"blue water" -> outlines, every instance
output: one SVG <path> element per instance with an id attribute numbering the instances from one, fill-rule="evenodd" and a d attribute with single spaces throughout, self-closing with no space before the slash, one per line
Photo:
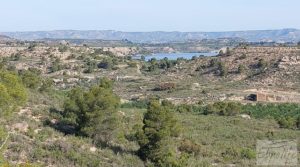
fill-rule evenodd
<path id="1" fill-rule="evenodd" d="M 208 52 L 204 53 L 157 53 L 148 55 L 144 55 L 145 57 L 145 61 L 147 61 L 153 58 L 156 58 L 158 60 L 164 59 L 165 57 L 169 59 L 170 60 L 177 60 L 177 58 L 183 58 L 188 60 L 192 59 L 193 56 L 198 56 L 196 57 L 203 56 L 215 56 L 219 53 L 213 52 Z M 140 59 L 141 57 L 141 55 L 137 55 L 132 57 L 134 58 L 132 59 Z"/>

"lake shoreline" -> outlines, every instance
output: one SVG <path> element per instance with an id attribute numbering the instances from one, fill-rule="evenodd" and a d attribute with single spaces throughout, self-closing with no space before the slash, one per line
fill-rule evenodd
<path id="1" fill-rule="evenodd" d="M 142 57 L 143 56 L 145 57 L 145 61 L 148 61 L 154 58 L 158 60 L 165 59 L 163 58 L 168 58 L 170 60 L 177 60 L 178 58 L 182 58 L 190 60 L 191 59 L 196 56 L 196 57 L 200 57 L 202 56 L 206 57 L 217 56 L 218 54 L 218 52 L 217 51 L 214 51 L 210 52 L 202 52 L 184 53 L 156 53 L 143 55 L 141 54 L 132 56 L 133 59 L 140 60 Z"/>

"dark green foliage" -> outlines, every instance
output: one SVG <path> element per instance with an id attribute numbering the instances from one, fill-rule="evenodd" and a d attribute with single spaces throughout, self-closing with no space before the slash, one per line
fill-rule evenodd
<path id="1" fill-rule="evenodd" d="M 105 59 L 101 61 L 98 65 L 98 68 L 107 69 L 112 69 L 116 64 L 117 66 L 117 63 L 115 59 L 109 58 L 105 58 Z"/>
<path id="2" fill-rule="evenodd" d="M 241 104 L 233 102 L 215 102 L 217 103 L 207 105 L 204 110 L 204 114 L 206 115 L 211 114 L 217 114 L 227 116 L 233 116 L 238 114 L 242 111 L 242 107 Z"/>
<path id="3" fill-rule="evenodd" d="M 231 54 L 230 48 L 228 46 L 226 49 L 226 53 L 225 54 L 226 56 L 230 56 Z"/>
<path id="4" fill-rule="evenodd" d="M 97 66 L 97 62 L 93 60 L 89 59 L 86 59 L 85 62 L 86 63 L 85 66 L 86 70 L 85 68 L 84 73 L 92 73 Z"/>
<path id="5" fill-rule="evenodd" d="M 261 69 L 262 70 L 264 70 L 268 65 L 268 64 L 264 59 L 260 59 L 257 65 L 257 67 Z"/>
<path id="6" fill-rule="evenodd" d="M 279 126 L 283 128 L 287 128 L 291 129 L 295 128 L 296 124 L 297 124 L 296 119 L 290 116 L 286 116 L 288 117 L 284 117 L 278 118 L 278 124 L 281 125 Z"/>
<path id="7" fill-rule="evenodd" d="M 234 147 L 229 147 L 223 152 L 221 153 L 223 154 L 221 154 L 224 160 L 227 161 L 232 161 L 239 158 L 240 156 L 240 152 L 238 148 Z"/>
<path id="8" fill-rule="evenodd" d="M 37 44 L 35 43 L 30 43 L 29 47 L 27 48 L 29 52 L 30 51 L 34 51 L 35 47 L 36 49 Z"/>
<path id="9" fill-rule="evenodd" d="M 179 113 L 193 112 L 193 106 L 192 105 L 184 104 L 180 104 L 182 105 L 178 105 L 176 109 L 176 111 L 181 112 Z"/>
<path id="10" fill-rule="evenodd" d="M 41 85 L 39 89 L 40 92 L 45 92 L 50 91 L 53 85 L 53 80 L 48 78 L 43 78 L 42 81 Z"/>
<path id="11" fill-rule="evenodd" d="M 60 45 L 58 49 L 59 52 L 63 53 L 67 51 L 68 51 L 69 47 L 66 45 Z"/>
<path id="12" fill-rule="evenodd" d="M 148 100 L 140 100 L 138 101 L 133 101 L 126 103 L 121 104 L 121 108 L 133 108 L 146 109 L 148 105 L 149 101 L 148 103 Z"/>
<path id="13" fill-rule="evenodd" d="M 223 50 L 220 50 L 218 54 L 218 56 L 224 56 L 225 55 Z"/>
<path id="14" fill-rule="evenodd" d="M 197 60 L 198 57 L 197 56 L 193 56 L 191 59 L 192 61 Z"/>
<path id="15" fill-rule="evenodd" d="M 96 144 L 102 144 L 107 142 L 111 140 L 113 136 L 115 131 L 118 127 L 119 122 L 116 116 L 117 110 L 119 106 L 120 102 L 119 98 L 112 92 L 112 81 L 107 79 L 103 78 L 98 86 L 94 86 L 86 91 L 80 88 L 76 88 L 71 91 L 67 99 L 64 104 L 64 121 L 74 126 L 78 133 L 92 137 Z"/>
<path id="16" fill-rule="evenodd" d="M 95 49 L 93 55 L 104 55 L 112 57 L 116 56 L 110 51 L 105 51 L 102 49 Z"/>
<path id="17" fill-rule="evenodd" d="M 148 68 L 149 73 L 150 72 L 155 71 L 158 69 L 158 63 L 156 59 L 154 58 L 152 58 L 148 61 L 150 64 Z"/>
<path id="18" fill-rule="evenodd" d="M 50 69 L 51 72 L 54 72 L 62 70 L 63 67 L 62 66 L 60 62 L 60 60 L 58 57 L 52 64 L 51 68 Z"/>
<path id="19" fill-rule="evenodd" d="M 240 64 L 238 68 L 238 72 L 239 74 L 243 74 L 244 73 L 246 68 L 245 67 L 244 65 Z"/>
<path id="20" fill-rule="evenodd" d="M 20 53 L 15 53 L 17 54 L 13 54 L 10 56 L 10 60 L 13 61 L 19 61 L 21 58 L 22 57 Z"/>
<path id="21" fill-rule="evenodd" d="M 27 98 L 27 93 L 24 87 L 20 78 L 15 74 L 11 72 L 5 71 L 1 71 L 0 69 L 0 113 L 8 111 L 11 111 L 15 109 L 15 107 L 22 105 L 26 102 Z"/>
<path id="22" fill-rule="evenodd" d="M 178 136 L 179 134 L 178 124 L 168 106 L 162 106 L 157 100 L 152 100 L 149 105 L 147 111 L 144 116 L 143 122 L 144 124 L 143 129 L 137 132 L 136 135 L 140 148 L 137 154 L 144 160 L 149 160 L 155 164 L 155 166 L 180 166 L 178 159 L 178 155 L 176 155 L 176 147 L 174 142 L 174 138 Z"/>
<path id="23" fill-rule="evenodd" d="M 240 60 L 245 59 L 246 59 L 247 55 L 246 57 L 246 54 L 242 54 L 239 58 Z"/>
<path id="24" fill-rule="evenodd" d="M 35 89 L 37 89 L 41 84 L 40 71 L 39 71 L 35 69 L 28 69 L 30 70 L 20 71 L 19 74 L 20 75 L 24 85 L 28 88 Z"/>
<path id="25" fill-rule="evenodd" d="M 127 63 L 129 67 L 133 68 L 137 68 L 137 64 L 138 63 L 134 62 L 131 61 Z"/>
<path id="26" fill-rule="evenodd" d="M 169 59 L 165 57 L 165 58 L 159 61 L 159 68 L 162 69 L 168 69 L 174 66 L 175 66 L 176 62 L 176 61 L 167 60 Z"/>
<path id="27" fill-rule="evenodd" d="M 245 148 L 241 150 L 241 157 L 247 159 L 255 159 L 256 157 L 256 152 L 253 150 L 249 148 Z"/>
<path id="28" fill-rule="evenodd" d="M 178 62 L 178 61 L 182 61 L 180 60 L 169 60 L 169 59 L 165 57 L 166 58 L 159 60 L 155 60 L 157 59 L 153 58 L 148 61 L 149 65 L 148 66 L 148 70 L 149 72 L 156 71 L 159 69 L 161 69 L 166 70 L 171 68 L 175 66 Z"/>
<path id="29" fill-rule="evenodd" d="M 298 122 L 296 122 L 297 124 L 297 128 L 300 129 L 300 115 L 299 115 L 296 121 Z"/>
<path id="30" fill-rule="evenodd" d="M 228 73 L 228 69 L 225 65 L 225 63 L 221 62 L 219 62 L 218 65 L 217 70 L 219 71 L 219 75 L 225 77 L 226 77 Z"/>
<path id="31" fill-rule="evenodd" d="M 266 118 L 270 117 L 275 119 L 276 120 L 277 120 L 281 127 L 286 128 L 295 128 L 297 123 L 297 119 L 300 115 L 300 105 L 298 104 L 291 104 L 288 103 L 284 104 L 268 104 L 244 105 L 243 107 L 243 111 L 250 115 L 255 117 L 256 118 Z"/>

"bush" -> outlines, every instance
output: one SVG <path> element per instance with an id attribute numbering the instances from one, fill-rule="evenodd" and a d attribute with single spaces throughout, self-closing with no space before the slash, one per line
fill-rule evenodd
<path id="1" fill-rule="evenodd" d="M 51 90 L 51 89 L 53 85 L 53 80 L 48 78 L 43 78 L 41 85 L 41 87 L 39 89 L 40 92 L 45 92 Z"/>
<path id="2" fill-rule="evenodd" d="M 220 63 L 219 61 L 217 70 L 219 71 L 219 75 L 221 76 L 225 76 L 226 77 L 228 73 L 228 69 L 225 65 L 225 63 L 221 62 Z"/>
<path id="3" fill-rule="evenodd" d="M 128 66 L 132 68 L 137 68 L 138 64 L 135 62 L 128 62 Z"/>
<path id="4" fill-rule="evenodd" d="M 245 148 L 241 150 L 241 156 L 242 158 L 251 159 L 255 159 L 256 157 L 256 152 L 254 150 L 247 148 Z"/>
<path id="5" fill-rule="evenodd" d="M 180 143 L 179 149 L 181 152 L 185 152 L 190 154 L 199 155 L 201 150 L 201 149 L 200 145 L 193 142 L 189 140 L 185 139 Z"/>
<path id="6" fill-rule="evenodd" d="M 241 54 L 243 55 L 239 57 L 240 60 L 245 59 L 246 59 L 247 55 L 246 57 L 246 54 Z"/>
<path id="7" fill-rule="evenodd" d="M 193 112 L 193 106 L 192 105 L 184 104 L 180 104 L 182 105 L 178 105 L 176 110 L 181 113 Z"/>
<path id="8" fill-rule="evenodd" d="M 115 55 L 110 51 L 105 51 L 102 49 L 95 49 L 93 55 L 105 55 L 110 57 L 114 57 Z"/>
<path id="9" fill-rule="evenodd" d="M 231 161 L 235 159 L 239 159 L 237 158 L 240 157 L 240 153 L 239 149 L 238 149 L 234 147 L 230 147 L 226 149 L 225 152 L 222 153 L 222 157 L 223 157 L 225 161 Z"/>
<path id="10" fill-rule="evenodd" d="M 230 116 L 234 116 L 240 113 L 241 111 L 241 105 L 237 103 L 232 102 L 228 102 L 226 108 L 225 107 L 225 111 L 224 113 L 220 112 L 221 115 Z"/>
<path id="11" fill-rule="evenodd" d="M 300 129 L 300 116 L 298 116 L 297 121 L 297 128 Z"/>
<path id="12" fill-rule="evenodd" d="M 114 138 L 115 133 L 119 125 L 119 120 L 117 117 L 117 109 L 120 104 L 120 99 L 113 93 L 112 88 L 112 81 L 105 78 L 103 78 L 98 86 L 94 86 L 86 91 L 80 88 L 76 88 L 72 90 L 69 94 L 68 99 L 64 103 L 64 119 L 63 121 L 75 127 L 78 134 L 82 135 L 86 135 L 92 138 L 96 144 L 105 145 Z"/>
<path id="13" fill-rule="evenodd" d="M 41 79 L 39 75 L 39 72 L 34 70 L 34 69 L 32 70 L 20 71 L 19 74 L 21 76 L 23 83 L 27 88 L 36 89 L 40 86 L 41 82 L 40 81 Z"/>
<path id="14" fill-rule="evenodd" d="M 148 103 L 148 100 L 140 100 L 138 101 L 132 101 L 127 103 L 121 104 L 121 108 L 133 108 L 146 109 L 148 105 L 149 101 Z"/>
<path id="15" fill-rule="evenodd" d="M 115 65 L 112 59 L 108 58 L 107 58 L 103 60 L 98 64 L 98 68 L 107 69 L 112 69 L 114 66 Z"/>
<path id="16" fill-rule="evenodd" d="M 65 45 L 60 45 L 58 49 L 59 52 L 63 53 L 67 51 L 68 51 L 69 47 Z"/>
<path id="17" fill-rule="evenodd" d="M 244 73 L 246 68 L 245 67 L 244 65 L 240 64 L 238 68 L 238 73 L 240 74 Z"/>
<path id="18" fill-rule="evenodd" d="M 204 114 L 206 115 L 211 114 L 217 114 L 227 116 L 233 116 L 238 114 L 242 111 L 242 107 L 241 104 L 233 102 L 215 102 L 217 103 L 207 105 L 204 110 Z"/>
<path id="19" fill-rule="evenodd" d="M 50 67 L 50 71 L 53 72 L 59 71 L 62 70 L 63 67 L 62 66 L 60 63 L 60 59 L 58 57 L 53 63 L 52 61 L 52 66 Z"/>
<path id="20" fill-rule="evenodd" d="M 295 128 L 297 123 L 295 119 L 291 117 L 287 116 L 289 117 L 282 117 L 278 119 L 278 124 L 279 122 L 280 127 L 285 128 L 291 128 L 289 129 Z"/>
<path id="21" fill-rule="evenodd" d="M 154 91 L 161 91 L 172 90 L 176 88 L 176 87 L 175 83 L 163 83 L 159 85 L 155 88 L 154 87 Z"/>
<path id="22" fill-rule="evenodd" d="M 92 73 L 97 66 L 97 62 L 95 61 L 93 61 L 89 59 L 85 60 L 86 63 L 85 66 L 86 70 L 85 68 L 84 73 Z"/>
<path id="23" fill-rule="evenodd" d="M 211 59 L 209 63 L 209 67 L 215 67 L 219 64 L 218 63 L 217 59 L 213 58 L 215 59 Z"/>
<path id="24" fill-rule="evenodd" d="M 257 67 L 261 69 L 262 70 L 264 70 L 268 65 L 268 64 L 264 59 L 260 59 L 257 65 Z"/>
<path id="25" fill-rule="evenodd" d="M 13 110 L 18 106 L 25 104 L 25 103 L 27 99 L 27 93 L 25 88 L 22 83 L 21 79 L 15 74 L 7 71 L 0 71 L 0 113 Z"/>
<path id="26" fill-rule="evenodd" d="M 273 118 L 278 121 L 279 125 L 283 128 L 295 128 L 296 126 L 300 111 L 300 105 L 298 104 L 287 103 L 285 104 L 268 104 L 264 105 L 262 104 L 250 105 L 246 105 L 242 106 L 242 110 L 248 114 L 256 118 L 266 118 L 270 117 Z"/>

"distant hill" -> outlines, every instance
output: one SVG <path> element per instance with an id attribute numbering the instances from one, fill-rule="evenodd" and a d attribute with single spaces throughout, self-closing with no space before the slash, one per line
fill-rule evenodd
<path id="1" fill-rule="evenodd" d="M 89 30 L 85 31 L 71 30 L 42 31 L 24 32 L 6 32 L 0 33 L 1 34 L 9 36 L 13 38 L 24 40 L 32 40 L 48 38 L 59 39 L 91 39 L 114 40 L 119 40 L 126 39 L 133 42 L 141 43 L 146 42 L 157 43 L 161 43 L 177 41 L 197 40 L 206 39 L 229 38 L 241 38 L 251 42 L 269 41 L 280 42 L 296 42 L 300 41 L 300 30 L 296 29 L 283 29 L 279 30 L 265 30 L 243 31 L 219 32 L 165 32 L 161 31 L 149 32 L 127 32 L 108 30 Z"/>
<path id="2" fill-rule="evenodd" d="M 9 37 L 4 35 L 0 35 L 0 42 L 8 42 L 13 40 L 13 39 Z"/>

